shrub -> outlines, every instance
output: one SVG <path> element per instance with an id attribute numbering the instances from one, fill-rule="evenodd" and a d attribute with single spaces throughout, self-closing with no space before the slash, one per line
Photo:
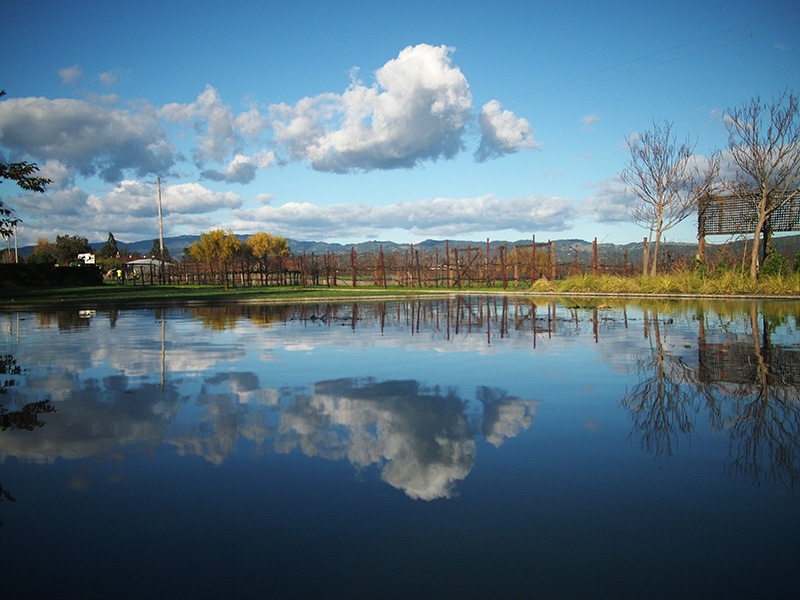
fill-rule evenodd
<path id="1" fill-rule="evenodd" d="M 767 252 L 767 256 L 760 270 L 760 274 L 773 276 L 778 275 L 788 274 L 789 270 L 788 260 L 783 255 L 776 252 L 770 248 Z"/>

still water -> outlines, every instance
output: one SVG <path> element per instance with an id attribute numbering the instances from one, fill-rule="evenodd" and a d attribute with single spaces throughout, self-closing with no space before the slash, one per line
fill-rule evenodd
<path id="1" fill-rule="evenodd" d="M 454 296 L 445 298 L 349 304 L 248 305 L 127 310 L 0 313 L 3 395 L 0 440 L 0 567 L 4 598 L 202 598 L 475 597 L 608 598 L 796 597 L 800 576 L 800 302 L 651 302 L 643 304 L 514 296 Z"/>

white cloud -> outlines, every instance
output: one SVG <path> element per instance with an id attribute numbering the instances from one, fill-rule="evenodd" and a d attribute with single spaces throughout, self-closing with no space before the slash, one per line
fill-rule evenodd
<path id="1" fill-rule="evenodd" d="M 48 192 L 44 194 L 30 194 L 11 199 L 14 207 L 24 214 L 22 228 L 25 239 L 31 243 L 41 237 L 53 240 L 56 235 L 77 233 L 92 241 L 105 240 L 110 229 L 119 240 L 136 241 L 151 238 L 158 229 L 158 213 L 157 188 L 153 183 L 133 180 L 123 180 L 106 194 L 89 194 L 77 187 Z M 174 185 L 162 185 L 162 210 L 165 235 L 171 235 L 177 231 L 203 231 L 220 227 L 219 211 L 233 210 L 242 207 L 243 198 L 231 192 L 214 192 L 194 182 Z"/>
<path id="2" fill-rule="evenodd" d="M 631 196 L 626 192 L 627 186 L 620 180 L 616 178 L 598 183 L 595 187 L 595 193 L 583 204 L 582 209 L 592 217 L 593 221 L 603 223 L 625 222 L 630 221 L 630 210 Z"/>
<path id="3" fill-rule="evenodd" d="M 70 67 L 60 69 L 56 72 L 61 79 L 62 84 L 77 84 L 83 77 L 83 73 L 79 65 L 77 64 Z"/>
<path id="4" fill-rule="evenodd" d="M 576 215 L 571 200 L 556 197 L 534 196 L 504 199 L 488 195 L 482 197 L 459 199 L 438 198 L 414 202 L 406 202 L 380 207 L 357 204 L 341 204 L 318 206 L 308 203 L 289 203 L 279 206 L 267 205 L 237 213 L 238 222 L 234 224 L 234 229 L 250 230 L 262 223 L 281 235 L 304 238 L 329 237 L 333 231 L 338 236 L 371 237 L 382 231 L 402 229 L 417 235 L 442 236 L 466 235 L 472 232 L 514 230 L 522 232 L 563 230 L 571 226 L 570 220 Z"/>
<path id="5" fill-rule="evenodd" d="M 238 153 L 228 165 L 225 171 L 213 170 L 206 170 L 200 175 L 204 178 L 216 181 L 224 181 L 230 183 L 237 183 L 246 184 L 252 182 L 255 176 L 257 170 L 273 166 L 276 162 L 276 156 L 274 151 L 270 151 L 264 150 L 252 156 L 248 156 Z"/>
<path id="6" fill-rule="evenodd" d="M 126 110 L 110 109 L 79 100 L 65 99 L 50 100 L 43 98 L 15 98 L 0 102 L 0 142 L 6 147 L 44 161 L 54 159 L 86 176 L 99 175 L 104 181 L 115 182 L 121 179 L 124 172 L 132 172 L 139 176 L 166 172 L 174 162 L 174 148 L 159 125 L 154 111 L 146 107 L 135 113 Z"/>
<path id="7" fill-rule="evenodd" d="M 591 130 L 594 129 L 594 124 L 600 120 L 600 116 L 595 113 L 591 113 L 581 118 L 581 121 L 587 129 Z"/>
<path id="8" fill-rule="evenodd" d="M 110 87 L 114 85 L 118 82 L 118 78 L 116 74 L 110 71 L 107 72 L 99 73 L 98 77 L 105 86 Z"/>
<path id="9" fill-rule="evenodd" d="M 175 185 L 162 185 L 162 214 L 166 216 L 176 212 L 182 215 L 193 215 L 216 211 L 222 209 L 237 209 L 243 204 L 242 198 L 231 192 L 214 192 L 196 183 L 184 183 Z M 91 195 L 87 204 L 98 214 L 113 215 L 121 214 L 130 216 L 153 217 L 157 215 L 158 207 L 156 186 L 146 182 L 126 180 L 121 182 L 105 196 Z"/>
<path id="10" fill-rule="evenodd" d="M 502 110 L 501 104 L 496 100 L 492 100 L 483 106 L 479 117 L 481 133 L 481 140 L 480 145 L 475 155 L 477 160 L 481 162 L 513 153 L 520 149 L 530 149 L 539 147 L 534 138 L 530 125 L 526 119 L 517 117 L 510 110 Z"/>
<path id="11" fill-rule="evenodd" d="M 40 194 L 27 194 L 15 200 L 14 204 L 21 210 L 24 210 L 26 214 L 33 216 L 34 220 L 40 218 L 45 220 L 57 217 L 61 218 L 71 216 L 79 216 L 86 210 L 89 197 L 87 193 L 78 187 L 70 187 L 47 193 L 44 197 Z M 28 219 L 24 219 L 27 226 Z"/>
<path id="12" fill-rule="evenodd" d="M 186 183 L 168 186 L 162 191 L 162 202 L 164 211 L 171 213 L 190 214 L 201 214 L 222 209 L 235 209 L 242 206 L 243 200 L 240 196 L 231 192 L 214 192 L 196 183 Z"/>
<path id="13" fill-rule="evenodd" d="M 272 201 L 274 199 L 274 195 L 262 193 L 263 194 L 257 194 L 254 200 L 257 204 L 262 205 L 269 205 Z"/>
<path id="14" fill-rule="evenodd" d="M 69 167 L 60 161 L 50 159 L 40 166 L 38 175 L 51 180 L 48 186 L 47 190 L 56 190 L 61 189 L 72 182 L 74 173 Z"/>
<path id="15" fill-rule="evenodd" d="M 243 144 L 236 120 L 229 106 L 223 104 L 218 92 L 214 87 L 207 85 L 205 89 L 194 102 L 187 104 L 170 103 L 161 108 L 159 114 L 165 119 L 183 124 L 191 124 L 198 133 L 195 139 L 197 144 L 193 150 L 193 157 L 198 167 L 202 166 L 207 160 L 222 164 L 233 153 L 239 153 Z M 245 125 L 250 133 L 254 128 L 255 116 L 247 112 L 238 125 Z"/>
<path id="16" fill-rule="evenodd" d="M 375 72 L 376 83 L 369 88 L 355 79 L 341 96 L 330 93 L 303 99 L 293 106 L 282 104 L 272 106 L 270 110 L 276 140 L 285 147 L 293 160 L 306 159 L 315 170 L 343 173 L 361 170 L 411 168 L 421 161 L 452 157 L 463 148 L 462 138 L 471 108 L 472 96 L 466 79 L 459 69 L 452 65 L 449 47 L 422 44 L 406 48 Z"/>

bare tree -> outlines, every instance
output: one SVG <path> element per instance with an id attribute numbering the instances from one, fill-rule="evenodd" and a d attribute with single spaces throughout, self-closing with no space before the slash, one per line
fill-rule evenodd
<path id="1" fill-rule="evenodd" d="M 731 160 L 736 169 L 734 188 L 741 197 L 751 203 L 754 210 L 755 229 L 751 254 L 750 274 L 752 279 L 757 279 L 759 267 L 759 240 L 763 231 L 766 245 L 770 232 L 765 230 L 773 213 L 799 196 L 800 174 L 800 118 L 798 96 L 787 90 L 768 104 L 755 97 L 741 107 L 728 110 L 725 120 L 729 135 L 728 152 Z"/>
<path id="2" fill-rule="evenodd" d="M 663 123 L 654 121 L 652 129 L 638 136 L 629 138 L 627 143 L 631 155 L 621 176 L 624 183 L 632 190 L 636 197 L 632 209 L 632 218 L 634 222 L 649 229 L 648 247 L 654 247 L 649 265 L 645 265 L 644 273 L 657 274 L 660 245 L 664 232 L 674 227 L 693 213 L 699 197 L 708 190 L 718 171 L 717 162 L 714 157 L 705 168 L 701 168 L 693 154 L 695 146 L 688 139 L 679 145 L 672 133 L 672 122 Z"/>

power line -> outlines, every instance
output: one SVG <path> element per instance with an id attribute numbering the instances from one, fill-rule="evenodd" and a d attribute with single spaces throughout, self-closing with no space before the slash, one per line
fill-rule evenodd
<path id="1" fill-rule="evenodd" d="M 800 11 L 798 7 L 732 28 L 646 55 L 552 84 L 524 93 L 509 97 L 501 101 L 506 106 L 508 102 L 537 94 L 592 77 L 600 75 L 679 50 L 734 32 Z M 637 73 L 680 60 L 708 52 L 753 38 L 758 35 L 792 26 L 797 26 L 797 23 L 788 23 L 784 21 L 781 25 L 762 31 L 757 34 L 752 32 L 740 37 L 654 63 L 568 88 L 520 102 L 514 102 L 513 106 L 524 104 L 553 97 Z"/>

